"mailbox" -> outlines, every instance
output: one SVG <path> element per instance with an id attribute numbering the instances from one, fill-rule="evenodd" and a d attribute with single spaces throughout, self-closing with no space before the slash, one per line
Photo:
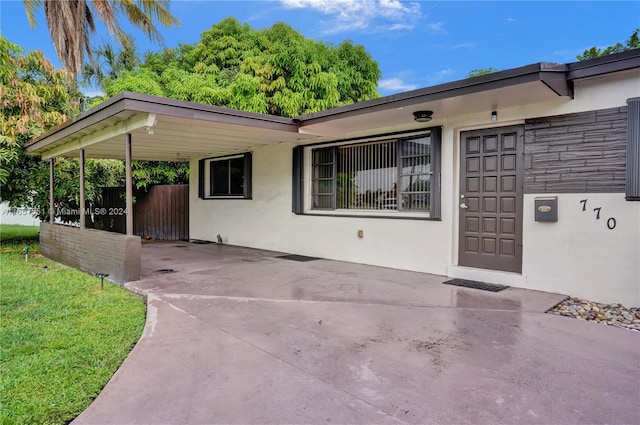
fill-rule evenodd
<path id="1" fill-rule="evenodd" d="M 557 197 L 548 197 L 544 198 L 534 198 L 535 210 L 535 222 L 557 222 L 558 218 L 557 213 Z"/>

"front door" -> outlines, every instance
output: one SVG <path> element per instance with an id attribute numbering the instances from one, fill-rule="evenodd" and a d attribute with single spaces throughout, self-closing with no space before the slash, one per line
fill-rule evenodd
<path id="1" fill-rule="evenodd" d="M 507 127 L 461 132 L 461 151 L 459 215 L 459 265 L 464 266 L 521 273 L 522 264 L 522 211 L 523 199 L 523 130 L 521 126 Z"/>

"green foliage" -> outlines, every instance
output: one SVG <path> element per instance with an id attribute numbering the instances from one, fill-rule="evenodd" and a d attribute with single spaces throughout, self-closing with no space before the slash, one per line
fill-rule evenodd
<path id="1" fill-rule="evenodd" d="M 136 48 L 134 39 L 129 35 L 124 35 L 121 41 L 121 49 L 117 51 L 111 44 L 104 42 L 98 47 L 92 50 L 93 54 L 96 59 L 94 62 L 84 65 L 82 71 L 82 82 L 86 85 L 97 85 L 102 86 L 106 78 L 113 79 L 117 78 L 123 71 L 134 71 L 140 65 L 141 61 Z"/>
<path id="2" fill-rule="evenodd" d="M 285 23 L 278 23 L 267 29 L 257 30 L 232 18 L 227 18 L 203 33 L 199 42 L 193 45 L 181 45 L 177 48 L 149 54 L 135 72 L 122 72 L 115 78 L 105 79 L 104 89 L 109 97 L 125 90 L 250 111 L 292 117 L 302 114 L 378 97 L 376 89 L 380 73 L 378 65 L 364 48 L 347 41 L 335 46 L 307 39 Z"/>
<path id="3" fill-rule="evenodd" d="M 14 169 L 8 182 L 2 189 L 2 199 L 9 202 L 12 207 L 26 207 L 34 211 L 40 220 L 49 220 L 49 163 L 34 157 L 29 157 L 22 155 L 19 163 Z M 122 161 L 112 160 L 87 159 L 85 165 L 85 197 L 87 202 L 97 201 L 101 195 L 100 187 L 124 186 L 124 166 Z M 70 158 L 56 158 L 54 162 L 54 196 L 56 203 L 55 208 L 74 209 L 79 209 L 79 185 L 80 173 L 78 160 Z M 74 220 L 74 217 L 60 217 L 65 221 Z"/>
<path id="4" fill-rule="evenodd" d="M 584 51 L 582 55 L 578 55 L 577 58 L 580 61 L 608 55 L 634 49 L 640 48 L 640 40 L 639 35 L 640 29 L 636 29 L 631 35 L 629 39 L 623 44 L 619 42 L 614 45 L 601 49 L 595 46 L 588 49 Z"/>
<path id="5" fill-rule="evenodd" d="M 499 72 L 499 70 L 495 68 L 491 67 L 484 69 L 478 69 L 472 70 L 468 73 L 467 77 L 470 78 L 489 74 L 497 72 Z"/>
<path id="6" fill-rule="evenodd" d="M 42 52 L 31 52 L 23 56 L 19 47 L 0 36 L 0 92 L 2 96 L 0 124 L 0 180 L 1 186 L 0 199 L 8 201 L 11 207 L 23 207 L 31 209 L 42 220 L 49 220 L 49 163 L 38 158 L 24 155 L 23 146 L 27 142 L 78 114 L 78 108 L 72 99 L 81 97 L 71 75 L 55 68 L 43 57 Z M 85 198 L 88 203 L 98 201 L 101 194 L 101 187 L 124 186 L 124 162 L 116 160 L 87 159 L 85 165 Z M 73 210 L 79 209 L 79 186 L 80 176 L 79 163 L 76 158 L 55 158 L 54 173 L 54 189 L 55 207 Z M 134 182 L 138 188 L 146 188 L 151 184 L 188 183 L 188 163 L 160 163 L 134 162 Z M 129 69 L 135 61 L 121 56 L 115 69 L 111 68 L 109 75 L 115 76 L 120 85 L 128 82 L 126 75 L 136 73 Z M 78 217 L 62 216 L 63 221 L 72 221 Z M 111 81 L 108 76 L 103 81 Z M 122 79 L 116 77 L 124 75 Z"/>
<path id="7" fill-rule="evenodd" d="M 40 51 L 33 51 L 23 55 L 20 47 L 0 35 L 0 184 L 6 185 L 13 173 L 23 160 L 22 149 L 25 143 L 52 128 L 61 124 L 78 113 L 78 109 L 72 100 L 80 97 L 71 75 L 61 70 L 56 70 Z"/>
<path id="8" fill-rule="evenodd" d="M 189 172 L 188 163 L 174 162 L 140 161 L 134 161 L 132 164 L 132 175 L 135 186 L 139 189 L 147 189 L 150 185 L 163 184 L 185 184 L 189 182 Z"/>
<path id="9" fill-rule="evenodd" d="M 110 97 L 123 91 L 131 91 L 139 93 L 144 93 L 152 95 L 161 96 L 164 94 L 163 90 L 158 81 L 156 81 L 156 77 L 150 70 L 142 69 L 139 71 L 123 71 L 117 79 L 113 80 L 109 79 L 105 79 L 104 86 L 105 91 Z"/>
<path id="10" fill-rule="evenodd" d="M 29 261 L 25 262 L 22 245 L 3 245 L 0 259 L 2 272 L 2 297 L 0 301 L 0 334 L 2 381 L 0 420 L 3 424 L 65 424 L 82 412 L 99 393 L 128 354 L 140 336 L 145 322 L 145 306 L 142 300 L 116 285 L 106 284 L 104 290 L 100 290 L 100 279 L 50 261 L 37 254 L 37 245 L 30 245 Z M 5 234 L 4 224 L 0 229 L 0 233 Z"/>
<path id="11" fill-rule="evenodd" d="M 27 207 L 38 211 L 41 219 L 48 217 L 48 185 L 49 173 L 48 164 L 38 158 L 28 157 L 23 154 L 23 147 L 26 142 L 61 124 L 78 113 L 78 108 L 74 99 L 79 99 L 80 95 L 71 75 L 61 70 L 57 70 L 43 55 L 41 51 L 32 51 L 23 56 L 21 48 L 0 35 L 0 93 L 2 100 L 0 107 L 0 183 L 2 183 L 0 198 L 15 207 Z M 56 195 L 62 205 L 72 204 L 78 196 L 78 190 L 73 188 L 70 177 L 77 174 L 77 162 L 59 158 L 56 177 L 60 183 L 56 188 Z"/>
<path id="12" fill-rule="evenodd" d="M 279 23 L 266 30 L 256 30 L 247 24 L 240 24 L 235 18 L 227 18 L 203 33 L 199 42 L 193 45 L 183 44 L 174 49 L 164 49 L 156 53 L 148 53 L 141 63 L 127 62 L 134 67 L 111 65 L 122 63 L 116 59 L 125 49 L 118 53 L 103 47 L 95 55 L 102 58 L 108 72 L 99 80 L 107 97 L 126 91 L 142 93 L 260 113 L 267 113 L 289 117 L 374 98 L 379 96 L 376 90 L 380 72 L 377 64 L 363 47 L 346 41 L 337 46 L 328 45 L 306 38 L 286 24 Z M 188 163 L 133 162 L 133 176 L 136 187 L 145 188 L 152 184 L 176 184 L 188 182 Z M 137 50 L 131 45 L 128 54 Z"/>

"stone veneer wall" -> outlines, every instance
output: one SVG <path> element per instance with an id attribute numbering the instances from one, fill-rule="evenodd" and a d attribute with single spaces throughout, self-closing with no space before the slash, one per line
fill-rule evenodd
<path id="1" fill-rule="evenodd" d="M 627 122 L 627 106 L 572 114 L 530 119 L 525 120 L 525 185 L 525 193 L 552 193 L 625 192 Z"/>
<path id="2" fill-rule="evenodd" d="M 42 222 L 40 226 L 40 253 L 50 259 L 92 274 L 99 273 L 109 273 L 109 279 L 122 283 L 139 280 L 141 267 L 141 241 L 139 236 L 131 236 L 92 229 L 82 229 L 75 227 Z"/>

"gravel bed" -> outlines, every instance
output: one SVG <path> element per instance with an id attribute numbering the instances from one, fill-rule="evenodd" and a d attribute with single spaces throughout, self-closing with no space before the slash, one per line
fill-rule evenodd
<path id="1" fill-rule="evenodd" d="M 552 309 L 547 312 L 553 314 L 571 317 L 581 320 L 593 321 L 602 324 L 636 331 L 640 331 L 640 308 L 636 307 L 629 308 L 625 307 L 620 304 L 606 304 L 575 298 L 569 298 Z"/>

